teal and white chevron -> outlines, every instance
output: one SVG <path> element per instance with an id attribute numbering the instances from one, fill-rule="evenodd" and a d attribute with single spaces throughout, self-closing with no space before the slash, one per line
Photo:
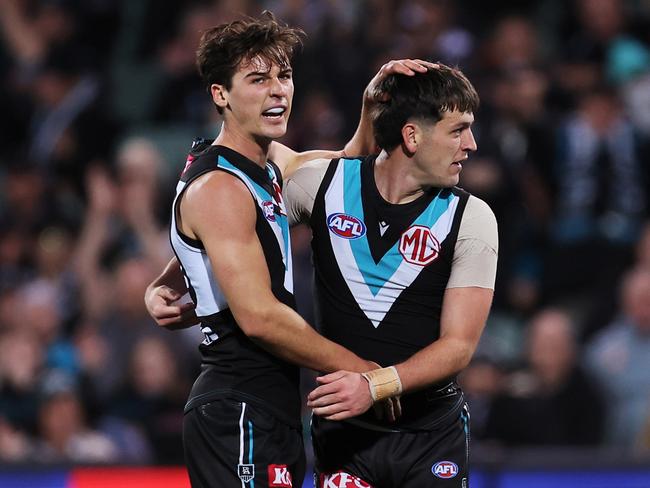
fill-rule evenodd
<path id="1" fill-rule="evenodd" d="M 371 254 L 367 235 L 353 240 L 341 238 L 329 231 L 330 240 L 340 271 L 357 303 L 376 329 L 404 289 L 408 288 L 423 270 L 423 266 L 406 262 L 399 251 L 399 240 L 376 264 Z M 339 163 L 331 183 L 325 195 L 325 204 L 326 216 L 340 212 L 364 220 L 363 207 L 361 197 L 360 161 L 341 159 Z M 448 197 L 444 198 L 437 196 L 412 224 L 427 226 L 439 243 L 443 242 L 451 230 L 459 198 L 450 192 Z"/>

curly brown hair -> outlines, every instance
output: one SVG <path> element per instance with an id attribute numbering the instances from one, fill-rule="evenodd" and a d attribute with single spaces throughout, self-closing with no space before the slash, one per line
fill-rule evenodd
<path id="1" fill-rule="evenodd" d="M 199 73 L 208 90 L 212 84 L 224 85 L 227 89 L 231 88 L 232 78 L 241 62 L 259 57 L 267 64 L 283 67 L 289 66 L 291 59 L 298 48 L 302 46 L 302 40 L 305 34 L 301 29 L 290 27 L 277 21 L 272 13 L 268 11 L 264 11 L 259 19 L 248 17 L 216 26 L 205 31 L 200 41 L 196 56 L 196 62 Z"/>

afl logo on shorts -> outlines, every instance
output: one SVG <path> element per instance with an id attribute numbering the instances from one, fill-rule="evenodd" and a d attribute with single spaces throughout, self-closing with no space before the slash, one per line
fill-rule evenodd
<path id="1" fill-rule="evenodd" d="M 271 222 L 275 222 L 276 221 L 274 209 L 274 203 L 270 201 L 265 201 L 263 202 L 262 203 L 262 208 L 264 216 L 267 220 Z"/>
<path id="2" fill-rule="evenodd" d="M 418 225 L 414 225 L 405 231 L 400 238 L 399 246 L 399 250 L 405 260 L 410 263 L 422 266 L 426 266 L 438 257 L 440 249 L 440 245 L 429 227 Z"/>
<path id="3" fill-rule="evenodd" d="M 458 466 L 454 463 L 450 461 L 441 461 L 434 464 L 431 469 L 432 473 L 437 477 L 443 479 L 449 479 L 455 477 L 458 473 Z"/>
<path id="4" fill-rule="evenodd" d="M 327 224 L 331 232 L 340 237 L 351 240 L 362 237 L 366 232 L 366 228 L 363 222 L 359 218 L 342 213 L 328 215 Z"/>

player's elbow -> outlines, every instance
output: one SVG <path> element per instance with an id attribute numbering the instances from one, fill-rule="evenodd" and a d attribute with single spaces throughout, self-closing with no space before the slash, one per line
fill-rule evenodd
<path id="1" fill-rule="evenodd" d="M 268 338 L 274 327 L 274 315 L 272 311 L 269 307 L 252 307 L 242 312 L 235 314 L 236 320 L 241 330 L 251 339 L 258 341 L 265 342 Z"/>
<path id="2" fill-rule="evenodd" d="M 473 356 L 475 350 L 475 346 L 467 341 L 455 341 L 454 347 L 455 353 L 455 358 L 454 364 L 457 374 L 468 366 Z"/>

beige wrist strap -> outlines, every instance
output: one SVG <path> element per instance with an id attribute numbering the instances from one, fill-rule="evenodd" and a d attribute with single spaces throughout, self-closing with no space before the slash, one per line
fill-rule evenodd
<path id="1" fill-rule="evenodd" d="M 402 393 L 402 384 L 396 369 L 394 366 L 377 369 L 361 374 L 368 381 L 373 401 L 378 401 L 399 395 Z"/>

